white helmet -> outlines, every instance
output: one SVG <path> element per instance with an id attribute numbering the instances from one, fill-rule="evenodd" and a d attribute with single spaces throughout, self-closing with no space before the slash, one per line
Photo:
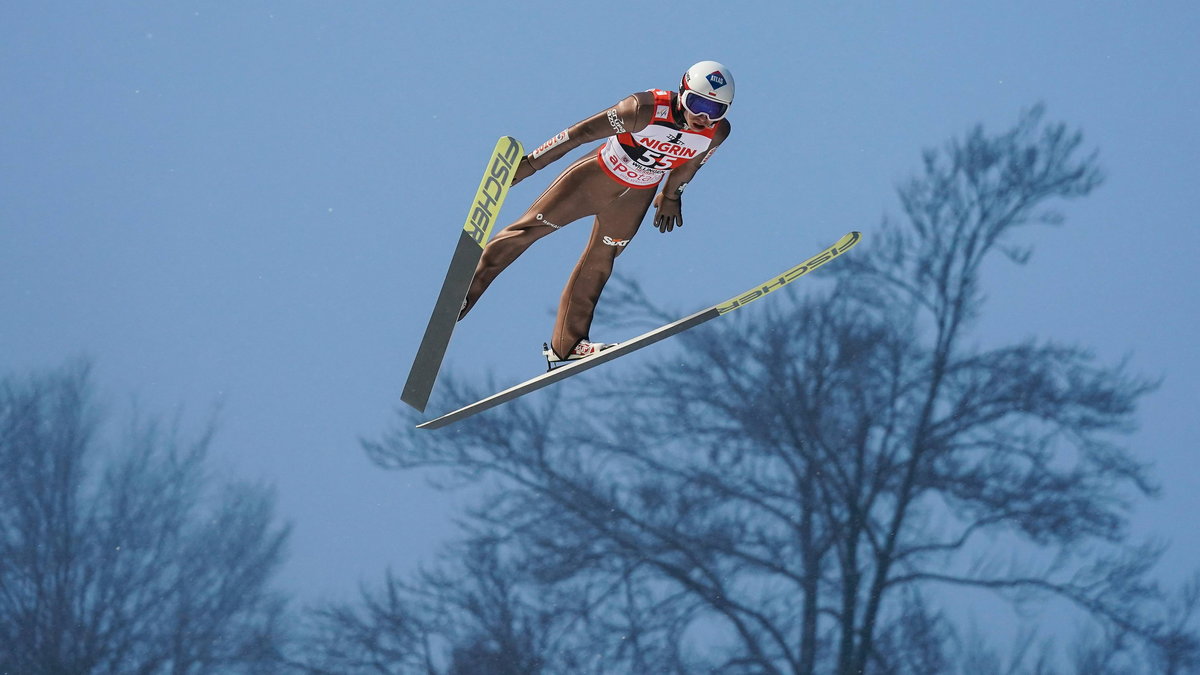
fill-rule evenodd
<path id="1" fill-rule="evenodd" d="M 733 77 L 728 68 L 716 61 L 702 61 L 690 67 L 684 74 L 681 85 L 683 89 L 692 91 L 705 97 L 728 105 L 733 102 L 735 85 Z"/>
<path id="2" fill-rule="evenodd" d="M 680 91 L 681 103 L 694 114 L 705 114 L 714 121 L 724 117 L 733 101 L 735 86 L 731 72 L 723 64 L 713 61 L 702 61 L 690 67 L 683 76 Z"/>

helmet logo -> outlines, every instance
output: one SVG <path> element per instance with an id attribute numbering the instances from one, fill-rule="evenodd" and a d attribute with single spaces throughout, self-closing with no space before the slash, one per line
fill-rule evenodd
<path id="1" fill-rule="evenodd" d="M 714 90 L 726 85 L 727 84 L 725 79 L 719 71 L 715 71 L 705 77 Z"/>

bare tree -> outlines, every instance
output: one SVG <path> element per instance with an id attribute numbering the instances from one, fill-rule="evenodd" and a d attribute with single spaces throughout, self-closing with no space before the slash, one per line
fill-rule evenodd
<path id="1" fill-rule="evenodd" d="M 157 420 L 133 422 L 114 450 L 105 449 L 101 418 L 94 406 L 86 364 L 56 372 L 0 381 L 0 581 L 0 673 L 214 673 L 270 671 L 280 644 L 282 602 L 267 586 L 280 561 L 287 531 L 274 523 L 271 493 L 246 483 L 215 486 L 205 462 L 210 433 L 188 443 Z"/>
<path id="2" fill-rule="evenodd" d="M 326 604 L 311 611 L 303 643 L 297 646 L 290 660 L 303 671 L 317 675 L 343 675 L 355 673 L 425 673 L 429 675 L 535 675 L 542 672 L 542 656 L 552 648 L 542 641 L 556 613 L 538 609 L 515 587 L 513 570 L 501 559 L 498 542 L 483 535 L 452 550 L 441 567 L 419 574 L 416 582 L 406 583 L 389 572 L 381 589 L 362 589 L 360 606 L 348 602 Z"/>
<path id="3" fill-rule="evenodd" d="M 578 620 L 572 625 L 613 670 L 643 672 L 800 673 L 950 673 L 987 652 L 963 648 L 955 627 L 930 601 L 961 590 L 991 593 L 1021 606 L 1058 598 L 1151 662 L 1196 667 L 1195 624 L 1164 619 L 1168 597 L 1151 578 L 1159 549 L 1130 541 L 1127 524 L 1130 505 L 1157 492 L 1144 463 L 1117 441 L 1133 430 L 1137 403 L 1156 384 L 1126 373 L 1124 365 L 1100 365 L 1087 350 L 1042 339 L 984 350 L 973 345 L 970 329 L 983 310 L 981 267 L 999 254 L 1024 264 L 1033 249 L 1017 240 L 1025 225 L 1061 222 L 1048 203 L 1086 195 L 1101 182 L 1095 154 L 1081 156 L 1081 134 L 1045 121 L 1038 106 L 1000 135 L 977 129 L 925 155 L 923 172 L 899 189 L 904 221 L 886 221 L 853 253 L 826 268 L 827 287 L 804 298 L 779 299 L 680 336 L 688 354 L 639 363 L 639 374 L 619 379 L 592 377 L 475 418 L 442 435 L 412 430 L 409 418 L 367 451 L 385 468 L 438 468 L 467 481 L 495 478 L 501 487 L 470 515 L 524 563 L 514 567 L 514 584 Z M 655 324 L 665 317 L 635 285 L 613 286 L 623 310 L 637 308 Z M 1054 661 L 1028 641 L 1007 670 L 1052 672 Z M 451 377 L 449 403 L 481 394 Z M 571 671 L 548 653 L 547 672 Z"/>

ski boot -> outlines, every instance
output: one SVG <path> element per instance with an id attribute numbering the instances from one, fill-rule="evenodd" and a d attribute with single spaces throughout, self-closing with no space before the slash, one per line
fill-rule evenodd
<path id="1" fill-rule="evenodd" d="M 607 343 L 591 342 L 585 339 L 577 344 L 566 358 L 561 358 L 551 349 L 547 343 L 543 343 L 543 353 L 547 360 L 547 367 L 548 371 L 565 364 L 597 354 L 604 350 L 617 346 L 617 343 Z"/>

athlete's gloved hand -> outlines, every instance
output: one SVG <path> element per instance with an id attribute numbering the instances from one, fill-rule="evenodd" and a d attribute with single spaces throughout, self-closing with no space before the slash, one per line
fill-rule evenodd
<path id="1" fill-rule="evenodd" d="M 511 183 L 514 186 L 522 180 L 532 175 L 537 170 L 531 164 L 528 155 L 521 157 Z"/>
<path id="2" fill-rule="evenodd" d="M 683 223 L 681 212 L 681 199 L 666 198 L 663 193 L 659 193 L 655 198 L 653 203 L 656 208 L 656 214 L 654 218 L 654 226 L 664 233 L 672 231 L 676 227 L 682 227 Z"/>

